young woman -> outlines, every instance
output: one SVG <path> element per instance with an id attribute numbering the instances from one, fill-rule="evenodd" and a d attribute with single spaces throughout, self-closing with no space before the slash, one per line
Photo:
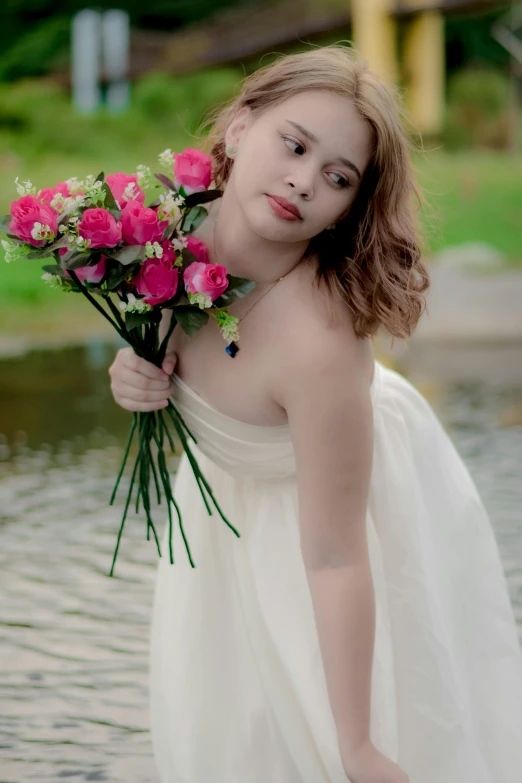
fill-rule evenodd
<path id="1" fill-rule="evenodd" d="M 427 401 L 405 378 L 373 359 L 372 338 L 381 323 L 393 336 L 408 338 L 424 310 L 428 276 L 421 259 L 411 200 L 416 193 L 398 96 L 340 44 L 280 58 L 246 78 L 238 97 L 217 115 L 208 141 L 217 186 L 224 191 L 194 235 L 207 244 L 211 261 L 256 282 L 256 288 L 229 308 L 240 318 L 240 351 L 232 358 L 214 321 L 190 339 L 177 328 L 161 370 L 136 356 L 129 347 L 119 351 L 109 373 L 115 401 L 130 411 L 155 410 L 173 396 L 198 440 L 195 453 L 215 495 L 240 538 L 204 506 L 185 455 L 180 462 L 175 488 L 196 568 L 191 568 L 178 530 L 173 566 L 165 555 L 159 563 L 151 633 L 150 721 L 156 761 L 162 783 L 517 783 L 522 769 L 522 657 L 506 583 L 491 523 L 467 469 Z"/>

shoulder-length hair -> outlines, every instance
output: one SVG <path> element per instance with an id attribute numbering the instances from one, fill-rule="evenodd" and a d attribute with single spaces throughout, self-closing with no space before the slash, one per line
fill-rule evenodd
<path id="1" fill-rule="evenodd" d="M 273 62 L 258 69 L 243 79 L 239 94 L 231 101 L 212 110 L 203 122 L 203 128 L 210 124 L 211 128 L 202 145 L 212 158 L 215 186 L 220 189 L 227 182 L 233 162 L 225 152 L 225 132 L 236 112 L 247 105 L 256 114 L 302 91 L 319 88 L 333 91 L 352 100 L 372 130 L 373 150 L 358 193 L 347 216 L 330 231 L 326 229 L 311 239 L 306 257 L 316 254 L 318 261 L 315 282 L 317 286 L 323 283 L 331 297 L 339 296 L 352 312 L 355 331 L 359 337 L 375 335 L 381 323 L 393 337 L 405 338 L 411 335 L 426 305 L 424 293 L 429 286 L 429 275 L 421 257 L 421 237 L 413 201 L 421 208 L 423 200 L 415 180 L 411 155 L 413 145 L 405 127 L 405 114 L 398 89 L 385 83 L 374 74 L 355 50 L 340 43 L 293 54 L 278 55 Z"/>

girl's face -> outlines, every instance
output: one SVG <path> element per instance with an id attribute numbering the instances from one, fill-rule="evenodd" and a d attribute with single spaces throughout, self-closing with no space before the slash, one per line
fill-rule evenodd
<path id="1" fill-rule="evenodd" d="M 227 131 L 225 144 L 237 146 L 231 173 L 225 189 L 232 189 L 236 202 L 253 230 L 266 239 L 292 242 L 310 239 L 331 224 L 346 216 L 356 196 L 372 151 L 371 129 L 350 100 L 328 90 L 315 89 L 299 93 L 255 116 L 249 107 L 244 107 L 237 113 Z M 281 213 L 271 196 L 286 199 L 298 208 L 301 216 L 290 221 L 286 212 Z"/>

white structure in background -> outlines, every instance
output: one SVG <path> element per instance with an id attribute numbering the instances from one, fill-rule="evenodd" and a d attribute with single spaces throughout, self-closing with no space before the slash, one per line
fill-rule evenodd
<path id="1" fill-rule="evenodd" d="M 109 10 L 102 14 L 90 9 L 84 9 L 74 16 L 72 23 L 72 71 L 73 103 L 80 112 L 88 113 L 96 109 L 103 101 L 103 94 L 100 81 L 103 72 L 107 85 L 105 101 L 110 110 L 119 111 L 128 105 L 130 91 L 127 76 L 129 56 L 130 32 L 129 15 L 124 11 L 117 9 Z"/>
<path id="2" fill-rule="evenodd" d="M 129 16 L 127 12 L 117 9 L 104 12 L 102 20 L 102 34 L 103 56 L 106 76 L 108 80 L 108 84 L 106 96 L 106 102 L 109 108 L 116 111 L 126 108 L 130 95 L 130 86 L 127 76 L 129 61 L 130 31 Z"/>

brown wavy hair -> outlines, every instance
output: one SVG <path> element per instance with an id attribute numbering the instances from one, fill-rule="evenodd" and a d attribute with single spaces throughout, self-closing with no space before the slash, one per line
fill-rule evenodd
<path id="1" fill-rule="evenodd" d="M 353 313 L 355 333 L 360 337 L 373 336 L 382 324 L 393 337 L 406 338 L 411 335 L 426 305 L 425 293 L 430 284 L 427 269 L 421 259 L 421 237 L 413 201 L 422 206 L 423 198 L 415 181 L 411 154 L 413 143 L 406 129 L 407 120 L 398 89 L 385 83 L 370 70 L 367 63 L 353 48 L 338 43 L 293 54 L 279 54 L 273 62 L 258 69 L 243 79 L 239 94 L 226 104 L 215 107 L 206 117 L 201 127 L 211 126 L 201 145 L 212 157 L 215 187 L 222 188 L 230 176 L 232 161 L 225 153 L 225 132 L 236 112 L 246 105 L 256 114 L 300 92 L 311 89 L 326 89 L 351 99 L 372 130 L 373 150 L 358 193 L 347 216 L 330 231 L 326 229 L 311 239 L 306 256 L 316 255 L 318 262 L 315 280 L 316 285 L 325 284 L 330 295 L 339 296 Z"/>

